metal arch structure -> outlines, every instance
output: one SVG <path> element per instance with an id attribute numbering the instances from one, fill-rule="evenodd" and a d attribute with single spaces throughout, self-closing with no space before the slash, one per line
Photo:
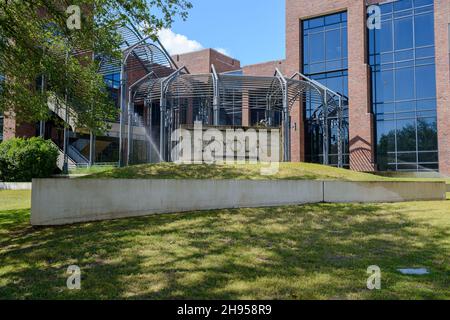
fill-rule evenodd
<path id="1" fill-rule="evenodd" d="M 344 139 L 343 141 L 344 129 L 343 123 L 344 115 L 344 108 L 347 103 L 348 106 L 348 98 L 332 90 L 320 83 L 312 79 L 311 79 L 299 72 L 296 72 L 291 76 L 290 81 L 305 81 L 310 85 L 312 90 L 303 92 L 302 101 L 311 103 L 316 106 L 312 114 L 311 120 L 322 124 L 323 128 L 323 140 L 322 144 L 323 154 L 323 164 L 328 165 L 329 163 L 329 119 L 337 119 L 337 129 L 338 167 L 343 168 L 344 166 Z M 316 91 L 316 95 L 312 94 Z"/>
<path id="2" fill-rule="evenodd" d="M 141 98 L 145 92 L 144 86 L 151 78 L 165 78 L 178 68 L 176 64 L 157 38 L 155 41 L 152 37 L 143 37 L 134 25 L 125 25 L 118 28 L 118 32 L 122 38 L 122 43 L 120 47 L 122 53 L 119 59 L 107 57 L 97 57 L 100 62 L 99 73 L 104 76 L 114 74 L 120 74 L 120 109 L 119 156 L 119 162 L 120 166 L 127 165 L 131 150 L 130 138 L 126 146 L 126 163 L 124 160 L 124 154 L 125 146 L 124 140 L 126 125 L 128 125 L 127 137 L 131 137 L 132 133 L 132 113 L 134 100 Z"/>
<path id="3" fill-rule="evenodd" d="M 146 107 L 159 103 L 160 113 L 159 153 L 161 161 L 171 161 L 169 152 L 170 138 L 170 133 L 184 124 L 192 124 L 193 120 L 186 122 L 187 115 L 195 108 L 199 120 L 205 125 L 212 126 L 230 125 L 234 127 L 243 127 L 242 117 L 245 112 L 249 118 L 251 110 L 264 118 L 255 125 L 271 128 L 276 127 L 282 129 L 283 145 L 283 161 L 290 161 L 291 148 L 290 123 L 291 111 L 296 102 L 314 101 L 317 107 L 314 111 L 314 119 L 323 124 L 324 130 L 323 148 L 324 156 L 324 164 L 328 164 L 329 147 L 328 142 L 328 120 L 332 117 L 338 117 L 338 149 L 339 167 L 343 167 L 342 129 L 343 105 L 344 97 L 319 83 L 299 73 L 295 73 L 290 78 L 286 77 L 277 69 L 272 77 L 248 76 L 233 74 L 218 74 L 214 66 L 211 66 L 211 72 L 206 74 L 192 74 L 184 67 L 178 68 L 165 77 L 158 77 L 153 74 L 140 80 L 137 90 L 129 106 L 143 101 Z M 128 134 L 128 145 L 132 144 L 132 140 L 129 129 Z M 127 162 L 129 164 L 131 155 L 128 151 Z M 133 123 L 130 116 L 128 123 Z M 134 114 L 129 110 L 129 115 Z"/>

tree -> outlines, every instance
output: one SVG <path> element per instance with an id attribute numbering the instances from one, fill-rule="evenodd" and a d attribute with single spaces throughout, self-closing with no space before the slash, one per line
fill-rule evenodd
<path id="1" fill-rule="evenodd" d="M 193 5 L 187 0 L 11 0 L 0 0 L 0 74 L 6 78 L 1 84 L 0 97 L 0 113 L 12 110 L 20 121 L 33 122 L 39 120 L 47 120 L 49 116 L 47 101 L 50 95 L 54 95 L 60 101 L 65 101 L 67 96 L 72 111 L 76 116 L 77 127 L 84 127 L 97 132 L 105 130 L 105 121 L 114 119 L 117 112 L 107 92 L 102 76 L 98 72 L 99 62 L 94 60 L 92 53 L 101 56 L 120 58 L 120 45 L 122 40 L 118 32 L 118 26 L 129 24 L 139 26 L 145 35 L 155 37 L 159 29 L 170 27 L 176 16 L 187 19 L 187 12 Z M 36 85 L 42 75 L 45 80 L 45 90 L 37 90 Z M 78 17 L 76 8 L 81 9 Z"/>

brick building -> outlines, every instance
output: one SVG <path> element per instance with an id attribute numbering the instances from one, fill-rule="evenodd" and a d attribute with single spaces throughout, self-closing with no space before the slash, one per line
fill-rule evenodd
<path id="1" fill-rule="evenodd" d="M 286 59 L 241 67 L 238 60 L 228 57 L 212 49 L 208 49 L 172 57 L 177 66 L 186 66 L 190 73 L 208 73 L 213 63 L 218 73 L 235 71 L 245 75 L 272 76 L 277 68 L 287 76 L 299 71 L 348 98 L 348 106 L 346 110 L 345 163 L 352 169 L 362 171 L 439 171 L 444 175 L 450 175 L 450 110 L 449 106 L 450 94 L 449 35 L 450 0 L 408 0 L 386 1 L 360 0 L 316 0 L 286 0 Z M 305 101 L 296 103 L 291 114 L 291 161 L 323 162 L 323 155 L 320 148 L 322 127 L 310 119 L 311 106 Z M 30 135 L 30 127 L 15 127 L 13 121 L 5 117 L 3 133 L 4 139 L 16 135 Z M 336 148 L 335 135 L 331 131 L 329 163 L 336 164 L 336 156 L 333 152 Z M 369 17 L 377 17 L 380 11 L 381 27 L 369 28 L 367 22 Z M 242 114 L 242 126 L 248 125 L 248 115 Z"/>

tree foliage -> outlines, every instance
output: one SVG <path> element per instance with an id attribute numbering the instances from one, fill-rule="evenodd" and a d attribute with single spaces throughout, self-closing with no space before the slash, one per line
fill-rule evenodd
<path id="1" fill-rule="evenodd" d="M 122 39 L 118 33 L 118 26 L 132 24 L 140 27 L 145 35 L 154 37 L 161 28 L 170 27 L 175 17 L 187 18 L 187 12 L 193 5 L 187 0 L 13 0 L 0 0 L 0 73 L 6 80 L 2 83 L 0 93 L 0 112 L 13 110 L 19 121 L 28 121 L 45 120 L 49 118 L 47 101 L 50 94 L 55 95 L 59 101 L 65 101 L 67 96 L 72 113 L 76 114 L 77 126 L 84 127 L 97 131 L 105 130 L 105 120 L 115 119 L 116 111 L 107 93 L 102 77 L 98 72 L 98 61 L 93 60 L 93 54 L 119 58 Z M 81 29 L 72 30 L 68 27 L 67 22 L 72 12 L 66 13 L 67 7 L 75 5 L 81 8 Z M 45 82 L 44 90 L 36 89 L 42 74 Z"/>

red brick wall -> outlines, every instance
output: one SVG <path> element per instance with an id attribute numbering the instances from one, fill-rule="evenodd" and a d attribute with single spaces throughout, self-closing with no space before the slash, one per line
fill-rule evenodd
<path id="1" fill-rule="evenodd" d="M 435 0 L 435 28 L 436 60 L 437 104 L 438 139 L 439 149 L 439 162 L 441 174 L 448 176 L 450 175 L 450 70 L 449 59 L 448 26 L 450 22 L 450 0 Z"/>
<path id="2" fill-rule="evenodd" d="M 290 74 L 302 69 L 301 44 L 301 20 L 317 16 L 344 11 L 348 11 L 348 17 L 349 87 L 349 97 L 350 103 L 349 107 L 350 137 L 350 165 L 352 169 L 360 171 L 374 171 L 374 150 L 373 117 L 370 113 L 369 88 L 370 88 L 368 67 L 366 57 L 367 53 L 366 46 L 366 5 L 364 0 L 318 0 L 314 1 L 304 0 L 286 0 L 286 60 L 285 73 Z M 293 132 L 292 158 L 294 161 L 303 160 L 303 132 Z M 302 114 L 298 107 L 292 111 L 293 122 L 303 123 Z"/>
<path id="3" fill-rule="evenodd" d="M 213 49 L 209 49 L 210 57 L 210 64 L 214 64 L 215 67 L 217 72 L 219 73 L 238 70 L 241 68 L 240 63 L 240 61 L 227 56 Z"/>
<path id="4" fill-rule="evenodd" d="M 23 137 L 27 138 L 32 137 L 36 135 L 36 127 L 34 124 L 24 123 L 19 124 L 16 120 L 14 113 L 10 112 L 4 112 L 4 117 L 3 140 L 8 140 L 17 137 Z"/>
<path id="5" fill-rule="evenodd" d="M 277 61 L 272 61 L 256 64 L 244 66 L 242 69 L 244 75 L 259 76 L 272 76 L 274 75 L 277 68 L 284 74 L 285 61 L 283 60 L 275 60 Z M 287 76 L 287 74 L 284 75 Z"/>
<path id="6" fill-rule="evenodd" d="M 206 49 L 198 51 L 184 54 L 176 55 L 172 57 L 179 68 L 185 65 L 191 74 L 196 74 L 209 73 L 211 68 L 211 64 L 214 64 L 217 72 L 219 73 L 238 70 L 240 69 L 240 61 L 229 57 L 220 53 L 213 49 Z"/>
<path id="7" fill-rule="evenodd" d="M 11 114 L 10 112 L 5 112 L 4 115 L 4 119 L 3 138 L 4 140 L 8 140 L 14 138 L 16 133 L 16 123 L 15 119 Z"/>

